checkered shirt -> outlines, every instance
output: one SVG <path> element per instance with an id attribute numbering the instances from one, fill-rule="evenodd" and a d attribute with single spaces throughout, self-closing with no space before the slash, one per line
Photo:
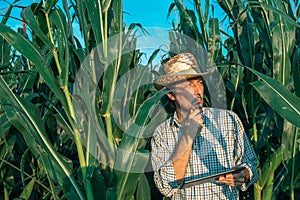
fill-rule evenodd
<path id="1" fill-rule="evenodd" d="M 174 154 L 182 134 L 180 126 L 174 117 L 170 118 L 156 128 L 151 141 L 151 160 L 154 171 L 154 180 L 157 187 L 163 195 L 176 199 L 189 199 L 198 200 L 226 199 L 230 200 L 239 199 L 239 190 L 245 190 L 258 179 L 258 174 L 256 168 L 258 162 L 254 151 L 246 135 L 242 124 L 239 118 L 234 112 L 226 110 L 211 108 L 203 108 L 202 118 L 204 125 L 199 135 L 194 140 L 193 146 L 185 176 L 184 181 L 200 178 L 227 170 L 239 164 L 243 164 L 247 168 L 250 173 L 250 181 L 246 184 L 236 187 L 227 185 L 223 183 L 210 182 L 190 187 L 183 189 L 179 189 L 180 185 L 178 185 L 172 161 L 172 157 Z"/>

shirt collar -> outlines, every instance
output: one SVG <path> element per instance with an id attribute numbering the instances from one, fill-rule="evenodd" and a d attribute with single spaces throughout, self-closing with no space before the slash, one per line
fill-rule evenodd
<path id="1" fill-rule="evenodd" d="M 170 122 L 170 126 L 176 125 L 175 126 L 181 127 L 180 122 L 179 124 L 178 119 L 177 112 L 175 111 L 171 118 Z"/>

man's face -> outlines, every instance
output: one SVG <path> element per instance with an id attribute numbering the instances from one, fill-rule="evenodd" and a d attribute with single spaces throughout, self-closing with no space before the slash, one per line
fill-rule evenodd
<path id="1" fill-rule="evenodd" d="M 203 107 L 203 101 L 204 89 L 202 77 L 196 77 L 198 78 L 187 79 L 189 80 L 182 81 L 175 83 L 172 87 L 172 93 L 169 93 L 168 97 L 172 100 L 176 100 L 175 101 L 176 108 L 178 108 L 183 112 L 190 112 L 191 110 L 200 109 Z"/>

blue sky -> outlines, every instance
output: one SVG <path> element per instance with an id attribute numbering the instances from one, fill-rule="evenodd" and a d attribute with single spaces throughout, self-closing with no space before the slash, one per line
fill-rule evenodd
<path id="1" fill-rule="evenodd" d="M 140 23 L 145 27 L 154 27 L 171 28 L 171 24 L 172 20 L 171 18 L 167 20 L 167 15 L 168 9 L 173 0 L 144 0 L 140 1 L 136 0 L 123 0 L 124 22 L 128 25 L 133 22 Z M 12 4 L 16 0 L 0 0 L 0 14 L 4 14 L 6 10 L 9 5 L 8 3 Z M 25 6 L 35 2 L 41 2 L 38 0 L 21 0 L 16 4 L 19 5 Z M 20 9 L 15 8 L 13 14 L 14 16 L 19 17 Z M 14 20 L 11 20 L 10 23 L 15 23 Z"/>
<path id="2" fill-rule="evenodd" d="M 167 19 L 168 10 L 170 6 L 174 1 L 172 0 L 123 0 L 123 11 L 125 12 L 123 16 L 125 23 L 132 22 L 141 23 L 145 27 L 153 27 L 172 28 L 172 21 L 175 17 L 171 14 L 170 18 Z M 218 5 L 217 0 L 211 0 L 210 3 L 214 8 L 215 12 L 214 13 L 222 18 L 222 11 Z M 184 5 L 190 9 L 194 9 L 193 6 L 192 0 L 184 0 Z M 202 3 L 205 0 L 201 0 Z"/>
<path id="3" fill-rule="evenodd" d="M 167 20 L 167 15 L 169 7 L 174 0 L 123 0 L 123 9 L 124 13 L 123 18 L 127 26 L 131 23 L 140 23 L 144 27 L 151 27 L 172 28 L 172 21 L 174 18 L 173 14 Z M 4 14 L 9 4 L 11 4 L 16 0 L 0 0 L 0 14 Z M 34 2 L 40 2 L 40 0 L 21 0 L 17 2 L 17 5 L 26 6 Z M 14 8 L 13 16 L 19 17 L 20 12 L 20 8 Z M 186 6 L 192 6 L 189 0 L 184 1 Z M 11 20 L 9 26 L 17 22 L 15 20 Z"/>
<path id="4" fill-rule="evenodd" d="M 172 29 L 172 22 L 174 19 L 174 14 L 173 12 L 169 18 L 167 16 L 169 7 L 174 0 L 123 0 L 123 21 L 127 27 L 132 23 L 139 23 L 148 31 L 149 35 L 145 35 L 141 33 L 139 33 L 138 47 L 146 53 L 147 52 L 146 60 L 150 57 L 149 53 L 154 51 L 154 50 L 163 46 L 167 46 L 168 42 L 168 30 Z M 0 14 L 5 14 L 5 9 L 9 6 L 8 2 L 12 4 L 15 0 L 0 0 Z M 6 24 L 15 29 L 17 27 L 21 27 L 21 22 L 16 20 L 11 20 Z M 40 0 L 21 0 L 16 4 L 19 5 L 25 6 L 35 2 L 40 2 Z M 13 16 L 20 18 L 20 8 L 14 8 Z M 192 9 L 193 9 L 192 0 L 185 0 L 184 5 Z M 212 1 L 211 4 L 216 4 L 216 1 Z"/>
<path id="5" fill-rule="evenodd" d="M 133 22 L 140 23 L 145 27 L 152 27 L 171 28 L 172 18 L 167 19 L 167 15 L 169 7 L 173 1 L 174 0 L 144 0 L 140 1 L 134 0 L 123 0 L 124 21 L 126 24 L 129 23 Z"/>

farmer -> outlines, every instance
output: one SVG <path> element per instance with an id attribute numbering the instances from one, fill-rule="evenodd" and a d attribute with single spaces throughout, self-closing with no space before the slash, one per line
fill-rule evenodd
<path id="1" fill-rule="evenodd" d="M 243 126 L 238 116 L 232 111 L 207 107 L 203 107 L 204 99 L 204 81 L 205 77 L 209 76 L 209 72 L 201 73 L 195 57 L 189 53 L 180 53 L 172 58 L 164 64 L 164 75 L 157 78 L 156 83 L 165 87 L 169 90 L 167 97 L 175 104 L 175 113 L 168 119 L 162 123 L 155 129 L 151 142 L 151 160 L 154 171 L 154 180 L 157 188 L 163 195 L 176 199 L 203 199 L 207 200 L 214 199 L 227 199 L 231 200 L 239 198 L 239 190 L 244 191 L 257 180 L 258 176 L 256 167 L 258 162 L 257 158 L 244 130 Z M 237 168 L 237 166 L 244 167 L 242 170 L 225 174 L 217 177 L 216 179 L 184 188 L 185 184 L 189 181 Z"/>

